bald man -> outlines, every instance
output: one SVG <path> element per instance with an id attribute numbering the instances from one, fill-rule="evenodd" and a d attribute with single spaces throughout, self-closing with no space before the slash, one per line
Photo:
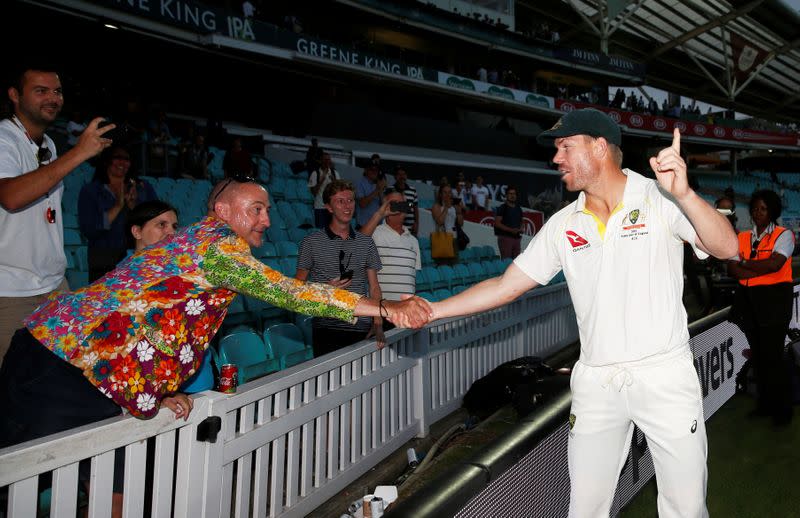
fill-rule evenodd
<path id="1" fill-rule="evenodd" d="M 50 300 L 25 320 L 25 327 L 16 332 L 0 374 L 0 448 L 120 414 L 122 407 L 138 418 L 151 418 L 163 403 L 175 413 L 176 418 L 187 418 L 192 406 L 191 400 L 175 392 L 201 366 L 203 357 L 237 292 L 258 298 L 280 307 L 310 315 L 351 321 L 358 316 L 382 316 L 402 327 L 420 327 L 426 323 L 431 309 L 424 300 L 414 297 L 399 301 L 375 301 L 325 284 L 307 283 L 289 278 L 259 262 L 250 254 L 250 246 L 259 246 L 269 223 L 270 203 L 266 189 L 251 180 L 228 178 L 216 186 L 209 197 L 207 217 L 156 244 L 139 251 L 102 279 L 73 293 L 64 293 Z"/>

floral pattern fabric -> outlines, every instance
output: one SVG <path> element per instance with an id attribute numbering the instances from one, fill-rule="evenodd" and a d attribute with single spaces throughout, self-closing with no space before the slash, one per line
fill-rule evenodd
<path id="1" fill-rule="evenodd" d="M 82 370 L 87 379 L 106 395 L 138 417 L 147 418 L 157 414 L 162 397 L 175 393 L 180 385 L 200 368 L 205 351 L 219 328 L 237 292 L 259 298 L 277 306 L 310 315 L 353 320 L 353 310 L 361 296 L 325 285 L 303 282 L 288 278 L 258 261 L 251 254 L 248 244 L 222 222 L 214 218 L 206 218 L 157 245 L 146 248 L 94 283 L 77 291 L 54 296 L 37 309 L 25 322 L 32 335 L 55 354 Z"/>

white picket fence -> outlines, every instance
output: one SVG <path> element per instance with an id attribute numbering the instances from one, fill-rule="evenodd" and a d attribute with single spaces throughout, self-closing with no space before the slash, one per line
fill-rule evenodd
<path id="1" fill-rule="evenodd" d="M 387 334 L 387 348 L 377 351 L 373 342 L 363 342 L 241 386 L 235 395 L 207 392 L 198 396 L 189 421 L 175 421 L 167 409 L 148 422 L 125 416 L 0 450 L 0 488 L 9 490 L 6 516 L 13 518 L 42 515 L 40 475 L 52 473 L 50 516 L 74 518 L 78 506 L 88 503 L 89 518 L 110 516 L 115 449 L 125 447 L 124 517 L 300 517 L 310 512 L 414 437 L 426 435 L 430 425 L 459 407 L 461 399 L 472 383 L 501 363 L 526 355 L 546 356 L 577 340 L 577 325 L 565 283 L 536 290 L 502 308 L 470 317 L 440 321 L 419 331 L 394 331 Z M 80 461 L 92 463 L 88 494 L 77 480 Z M 216 441 L 198 440 L 198 431 L 220 429 Z"/>

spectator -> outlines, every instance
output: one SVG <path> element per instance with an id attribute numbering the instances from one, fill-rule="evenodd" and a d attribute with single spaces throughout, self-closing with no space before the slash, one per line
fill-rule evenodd
<path id="1" fill-rule="evenodd" d="M 382 298 L 377 273 L 381 268 L 381 261 L 372 238 L 351 229 L 355 206 L 354 190 L 351 182 L 336 180 L 328 184 L 323 193 L 323 200 L 331 215 L 331 220 L 328 226 L 305 237 L 301 243 L 297 265 L 296 279 L 329 284 L 335 288 L 346 289 L 360 295 L 368 294 L 377 301 Z M 312 342 L 315 358 L 364 339 L 375 337 L 379 348 L 385 344 L 381 317 L 371 318 L 359 318 L 356 323 L 342 322 L 333 318 L 313 318 L 312 323 Z"/>
<path id="2" fill-rule="evenodd" d="M 254 168 L 251 154 L 247 151 L 243 149 L 241 138 L 236 137 L 233 140 L 223 159 L 223 169 L 225 178 L 231 178 L 236 176 L 254 178 Z"/>
<path id="3" fill-rule="evenodd" d="M 792 313 L 793 296 L 792 255 L 794 248 L 794 235 L 790 229 L 779 226 L 777 222 L 782 210 L 781 200 L 775 192 L 769 189 L 754 192 L 748 205 L 753 224 L 752 229 L 739 233 L 739 255 L 728 262 L 728 271 L 731 277 L 739 280 L 732 311 L 732 316 L 745 334 L 751 349 L 757 387 L 757 404 L 750 416 L 770 416 L 777 427 L 790 424 L 793 412 L 791 379 L 784 355 L 784 344 Z"/>
<path id="4" fill-rule="evenodd" d="M 386 182 L 385 177 L 381 178 L 380 173 L 379 166 L 372 161 L 365 166 L 363 175 L 356 184 L 355 193 L 357 204 L 357 228 L 367 223 L 374 213 L 377 211 L 381 204 L 381 197 L 384 190 Z"/>
<path id="5" fill-rule="evenodd" d="M 382 267 L 378 274 L 378 280 L 381 288 L 382 296 L 389 300 L 401 301 L 403 295 L 413 295 L 416 290 L 416 271 L 422 269 L 420 250 L 418 241 L 403 222 L 408 213 L 393 210 L 393 204 L 401 204 L 408 203 L 407 199 L 400 190 L 395 190 L 386 194 L 382 206 L 362 229 L 362 233 L 372 238 L 377 248 L 381 261 Z M 395 327 L 389 322 L 383 321 L 384 331 Z"/>
<path id="6" fill-rule="evenodd" d="M 477 176 L 475 180 L 475 185 L 472 186 L 471 195 L 473 206 L 473 210 L 489 210 L 488 200 L 489 200 L 491 196 L 488 188 L 484 185 L 482 176 Z"/>
<path id="7" fill-rule="evenodd" d="M 242 3 L 242 13 L 245 21 L 251 23 L 256 13 L 256 9 L 253 3 L 248 0 L 244 0 Z"/>
<path id="8" fill-rule="evenodd" d="M 88 241 L 89 282 L 93 282 L 114 268 L 125 255 L 127 250 L 126 235 L 126 219 L 128 212 L 139 203 L 156 199 L 155 190 L 146 182 L 141 180 L 137 182 L 129 174 L 131 163 L 130 156 L 127 150 L 120 146 L 110 146 L 100 155 L 92 181 L 81 188 L 78 203 L 78 218 L 81 231 Z"/>
<path id="9" fill-rule="evenodd" d="M 478 69 L 477 76 L 478 80 L 485 83 L 488 82 L 488 73 L 487 69 L 483 66 L 481 64 Z"/>
<path id="10" fill-rule="evenodd" d="M 213 154 L 209 152 L 208 146 L 206 146 L 204 136 L 199 134 L 194 137 L 192 144 L 184 149 L 181 159 L 184 168 L 185 174 L 192 178 L 199 179 L 210 179 L 210 175 L 208 170 L 208 166 L 213 158 Z"/>
<path id="11" fill-rule="evenodd" d="M 738 220 L 736 214 L 735 202 L 730 198 L 723 196 L 715 201 L 715 207 L 717 211 L 723 214 L 729 221 L 734 229 L 736 231 Z"/>
<path id="12" fill-rule="evenodd" d="M 318 144 L 317 138 L 311 138 L 311 146 L 307 149 L 305 161 L 306 165 L 306 170 L 310 172 L 316 171 L 320 167 L 324 151 Z"/>
<path id="13" fill-rule="evenodd" d="M 323 194 L 326 187 L 333 181 L 341 178 L 332 166 L 332 161 L 329 153 L 323 153 L 320 167 L 310 173 L 308 181 L 309 188 L 314 199 L 315 219 L 315 226 L 318 228 L 326 228 L 330 222 L 330 214 L 323 200 Z"/>
<path id="14" fill-rule="evenodd" d="M 438 263 L 445 264 L 456 263 L 459 249 L 456 240 L 456 225 L 463 225 L 463 214 L 464 210 L 463 199 L 461 203 L 454 203 L 452 196 L 452 190 L 449 185 L 444 185 L 437 190 L 436 197 L 436 201 L 431 209 L 431 213 L 435 224 L 438 229 L 442 229 L 452 235 L 454 242 L 453 246 L 456 253 L 456 257 L 452 259 L 436 259 Z"/>
<path id="15" fill-rule="evenodd" d="M 0 374 L 0 412 L 3 418 L 0 428 L 0 448 L 119 415 L 123 407 L 136 418 L 153 418 L 162 404 L 174 412 L 176 418 L 188 418 L 193 401 L 174 392 L 199 366 L 237 291 L 279 306 L 308 314 L 350 320 L 355 316 L 388 315 L 398 326 L 420 326 L 426 322 L 431 308 L 419 298 L 401 302 L 378 302 L 325 285 L 296 282 L 265 266 L 250 254 L 250 247 L 259 246 L 269 224 L 267 191 L 253 182 L 228 179 L 216 185 L 209 199 L 209 216 L 179 232 L 164 243 L 145 248 L 104 279 L 88 287 L 50 299 L 25 320 L 25 326 L 15 334 Z M 117 455 L 115 464 L 113 514 L 121 512 L 122 466 Z"/>
<path id="16" fill-rule="evenodd" d="M 175 234 L 178 228 L 177 212 L 174 207 L 165 202 L 158 200 L 150 200 L 137 205 L 128 213 L 126 225 L 128 232 L 128 237 L 133 246 L 133 252 L 138 252 L 149 246 L 159 243 L 164 239 Z"/>
<path id="17" fill-rule="evenodd" d="M 75 110 L 67 124 L 66 129 L 68 139 L 67 143 L 70 148 L 74 147 L 78 142 L 80 136 L 86 128 L 87 124 L 82 114 L 79 110 Z"/>
<path id="18" fill-rule="evenodd" d="M 162 110 L 157 113 L 156 119 L 150 121 L 148 126 L 150 146 L 152 156 L 157 157 L 166 157 L 167 151 L 167 145 L 171 142 L 172 136 L 167 121 L 166 113 Z"/>
<path id="19" fill-rule="evenodd" d="M 62 180 L 79 165 L 112 143 L 103 135 L 114 128 L 112 124 L 98 129 L 101 118 L 92 120 L 79 138 L 76 145 L 58 159 L 53 141 L 45 132 L 58 116 L 64 101 L 59 75 L 49 68 L 22 68 L 6 89 L 14 111 L 10 118 L 0 121 L 0 363 L 13 334 L 23 321 L 52 291 L 68 289 L 65 278 L 66 260 L 63 248 L 63 221 L 60 213 L 63 190 Z"/>
<path id="20" fill-rule="evenodd" d="M 498 246 L 500 253 L 502 259 L 508 258 L 513 259 L 520 254 L 521 235 L 523 234 L 523 214 L 521 209 L 517 204 L 517 192 L 515 187 L 509 186 L 506 190 L 506 198 L 505 202 L 497 208 L 496 214 L 494 220 L 494 232 L 497 237 Z"/>
<path id="21" fill-rule="evenodd" d="M 418 232 L 419 218 L 418 197 L 417 190 L 407 183 L 407 172 L 403 166 L 399 165 L 395 167 L 394 177 L 395 181 L 394 188 L 397 192 L 404 194 L 405 200 L 411 204 L 411 212 L 405 213 L 404 217 L 403 224 L 410 231 L 413 236 L 417 236 Z"/>

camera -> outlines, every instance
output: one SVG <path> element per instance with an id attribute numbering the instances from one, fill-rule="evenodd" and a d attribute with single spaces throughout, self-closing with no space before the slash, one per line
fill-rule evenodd
<path id="1" fill-rule="evenodd" d="M 399 202 L 401 201 L 390 202 L 390 210 L 393 212 L 411 213 L 413 211 L 412 202 L 408 201 Z"/>
<path id="2" fill-rule="evenodd" d="M 354 272 L 353 270 L 346 270 L 340 274 L 340 280 L 348 280 L 353 278 Z"/>

